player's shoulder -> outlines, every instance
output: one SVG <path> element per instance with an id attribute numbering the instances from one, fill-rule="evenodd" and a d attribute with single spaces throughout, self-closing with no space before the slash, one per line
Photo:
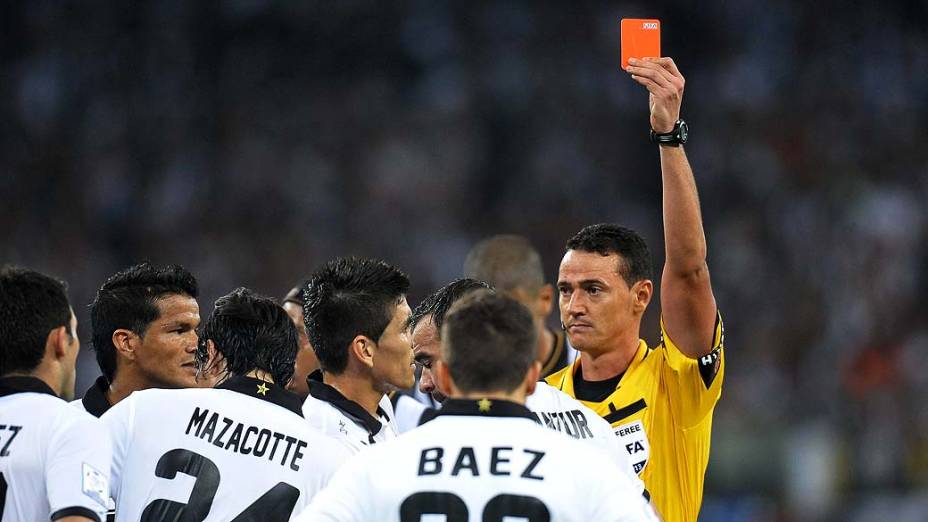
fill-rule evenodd
<path id="1" fill-rule="evenodd" d="M 536 384 L 535 391 L 527 397 L 527 406 L 530 401 L 558 402 L 559 401 L 572 400 L 568 395 L 560 390 L 544 381 L 540 381 Z"/>

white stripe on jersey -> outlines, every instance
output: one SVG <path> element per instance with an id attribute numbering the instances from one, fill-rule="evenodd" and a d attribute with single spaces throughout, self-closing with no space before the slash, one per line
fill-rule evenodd
<path id="1" fill-rule="evenodd" d="M 654 513 L 636 489 L 608 458 L 591 446 L 539 426 L 523 407 L 524 416 L 491 417 L 478 414 L 448 414 L 459 402 L 448 402 L 436 419 L 394 440 L 376 446 L 352 458 L 336 475 L 328 487 L 316 497 L 309 509 L 298 517 L 299 521 L 382 522 L 417 520 L 426 514 L 471 521 L 546 514 L 546 521 L 654 521 Z M 490 401 L 494 409 L 512 403 Z"/>
<path id="2" fill-rule="evenodd" d="M 230 389 L 145 390 L 136 392 L 110 409 L 102 418 L 114 439 L 113 494 L 116 499 L 117 520 L 162 520 L 182 515 L 210 522 L 261 513 L 261 520 L 285 521 L 305 507 L 316 493 L 322 489 L 336 470 L 351 454 L 349 448 L 311 428 L 298 413 L 299 400 L 281 388 L 252 379 L 235 377 L 245 384 L 260 383 L 248 389 L 254 396 Z M 285 393 L 294 400 L 293 410 L 271 402 L 267 397 Z"/>
<path id="3" fill-rule="evenodd" d="M 103 519 L 106 513 L 106 502 L 109 495 L 109 467 L 111 448 L 105 429 L 99 420 L 59 399 L 42 383 L 47 392 L 17 392 L 0 396 L 0 488 L 2 512 L 0 518 L 4 522 L 48 521 L 52 515 L 65 513 Z M 40 383 L 37 379 L 19 378 L 0 379 L 5 383 L 28 379 Z"/>

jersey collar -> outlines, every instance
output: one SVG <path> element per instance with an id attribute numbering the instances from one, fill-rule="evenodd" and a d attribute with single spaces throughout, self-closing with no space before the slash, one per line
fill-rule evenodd
<path id="1" fill-rule="evenodd" d="M 37 378 L 29 376 L 9 376 L 0 378 L 0 398 L 18 393 L 38 393 L 51 395 L 57 397 L 53 390 L 43 381 Z"/>
<path id="2" fill-rule="evenodd" d="M 369 433 L 370 438 L 379 433 L 383 426 L 380 420 L 375 418 L 359 404 L 347 398 L 335 388 L 323 382 L 321 370 L 316 370 L 307 377 L 307 381 L 309 388 L 309 394 L 314 398 L 328 403 L 350 418 L 357 424 L 365 428 Z M 377 414 L 389 420 L 389 415 L 378 405 Z"/>
<path id="3" fill-rule="evenodd" d="M 527 418 L 537 423 L 537 418 L 524 405 L 509 401 L 483 398 L 478 400 L 470 399 L 449 399 L 444 402 L 440 410 L 433 410 L 434 413 L 426 412 L 430 418 L 423 417 L 422 422 L 426 422 L 432 418 L 446 415 L 457 416 L 502 417 Z"/>
<path id="4" fill-rule="evenodd" d="M 302 417 L 301 401 L 296 395 L 277 385 L 262 380 L 244 376 L 233 376 L 215 387 L 219 389 L 226 389 L 269 402 L 286 409 Z"/>
<path id="5" fill-rule="evenodd" d="M 111 406 L 106 396 L 106 392 L 110 385 L 104 376 L 99 376 L 92 386 L 86 391 L 81 401 L 86 411 L 97 418 L 101 417 Z"/>

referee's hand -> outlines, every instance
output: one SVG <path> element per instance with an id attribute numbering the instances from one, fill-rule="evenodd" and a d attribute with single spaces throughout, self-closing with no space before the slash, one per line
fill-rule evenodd
<path id="1" fill-rule="evenodd" d="M 657 58 L 629 59 L 629 66 L 626 71 L 631 74 L 631 78 L 647 88 L 649 92 L 650 120 L 652 129 L 657 133 L 667 133 L 673 130 L 675 122 L 679 119 L 685 80 L 672 59 L 668 57 Z"/>

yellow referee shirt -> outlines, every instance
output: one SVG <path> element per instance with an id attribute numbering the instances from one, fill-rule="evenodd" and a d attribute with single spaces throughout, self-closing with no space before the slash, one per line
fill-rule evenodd
<path id="1" fill-rule="evenodd" d="M 716 322 L 712 353 L 695 360 L 687 357 L 677 348 L 667 334 L 661 320 L 662 338 L 658 347 L 649 348 L 644 340 L 640 340 L 636 355 L 613 392 L 601 402 L 580 401 L 610 422 L 661 515 L 667 521 L 696 521 L 702 498 L 705 472 L 709 456 L 713 409 L 720 396 L 724 372 L 724 332 L 720 315 Z M 546 378 L 547 383 L 576 398 L 573 378 L 581 364 L 580 357 L 572 365 Z"/>

